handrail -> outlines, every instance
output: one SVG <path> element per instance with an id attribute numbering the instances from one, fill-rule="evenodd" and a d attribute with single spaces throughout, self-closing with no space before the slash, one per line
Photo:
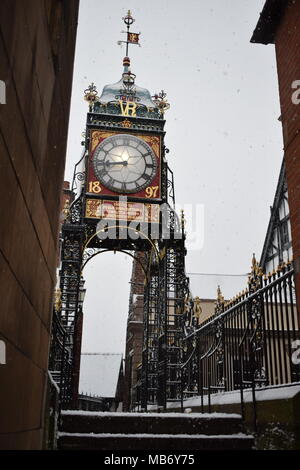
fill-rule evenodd
<path id="1" fill-rule="evenodd" d="M 285 273 L 281 276 L 272 281 L 268 284 L 264 286 L 259 289 L 254 293 L 248 295 L 245 299 L 241 300 L 238 304 L 234 304 L 233 306 L 221 313 L 213 315 L 213 317 L 208 319 L 197 329 L 190 334 L 183 338 L 184 341 L 200 333 L 200 331 L 204 329 L 208 326 L 228 315 L 236 309 L 237 305 L 240 306 L 246 303 L 250 300 L 256 297 L 258 294 L 267 290 L 278 283 L 278 280 L 282 281 L 292 273 L 294 272 L 292 268 Z"/>
<path id="2" fill-rule="evenodd" d="M 294 297 L 294 271 L 291 265 L 263 279 L 261 274 L 255 279 L 256 284 L 251 286 L 250 293 L 244 293 L 235 299 L 234 304 L 227 307 L 223 305 L 224 310 L 209 319 L 193 332 L 188 334 L 182 341 L 188 346 L 183 350 L 188 352 L 187 357 L 183 357 L 183 363 L 181 367 L 181 377 L 182 381 L 181 394 L 182 410 L 184 398 L 196 393 L 201 397 L 202 411 L 204 393 L 208 398 L 209 411 L 211 411 L 211 399 L 210 395 L 212 390 L 240 390 L 242 415 L 245 419 L 244 400 L 244 388 L 252 388 L 253 426 L 255 431 L 257 424 L 257 415 L 255 391 L 257 387 L 266 384 L 292 383 L 300 379 L 300 374 L 291 364 L 291 357 L 286 356 L 286 341 L 292 341 L 300 337 L 297 308 Z M 196 345 L 191 350 L 189 346 L 196 341 Z M 198 381 L 198 393 L 194 388 Z M 288 345 L 289 351 L 292 345 Z"/>

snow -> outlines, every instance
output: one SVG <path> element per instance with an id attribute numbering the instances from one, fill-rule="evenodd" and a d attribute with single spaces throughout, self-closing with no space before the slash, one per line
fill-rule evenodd
<path id="1" fill-rule="evenodd" d="M 241 433 L 222 435 L 191 434 L 149 434 L 145 433 L 143 434 L 135 433 L 137 434 L 111 433 L 101 433 L 97 434 L 93 433 L 72 433 L 60 432 L 58 437 L 77 437 L 110 438 L 132 438 L 136 439 L 138 438 L 143 439 L 164 438 L 173 439 L 171 438 L 190 439 L 231 439 L 235 438 L 242 439 L 247 439 L 252 438 L 252 436 Z"/>
<path id="2" fill-rule="evenodd" d="M 111 398 L 115 397 L 117 385 L 122 358 L 122 354 L 98 353 L 83 353 L 81 356 L 80 372 L 79 393 L 81 394 L 100 397 Z"/>
<path id="3" fill-rule="evenodd" d="M 54 380 L 50 371 L 48 371 L 48 376 L 51 383 L 56 390 L 59 395 L 60 391 L 60 390 L 57 384 Z"/>
<path id="4" fill-rule="evenodd" d="M 150 412 L 152 413 L 132 412 L 98 412 L 78 410 L 62 410 L 62 415 L 81 415 L 88 416 L 111 417 L 132 417 L 132 419 L 136 417 L 164 418 L 169 417 L 190 419 L 192 418 L 211 419 L 220 418 L 224 419 L 228 418 L 240 418 L 240 414 L 228 413 L 216 413 L 218 412 L 210 413 L 182 413 L 176 412 L 160 413 Z"/>
<path id="5" fill-rule="evenodd" d="M 291 399 L 297 395 L 300 391 L 300 382 L 295 382 L 297 383 L 282 385 L 278 385 L 261 388 L 257 388 L 255 391 L 255 395 L 256 401 L 267 401 L 274 400 Z M 241 403 L 241 397 L 240 390 L 235 390 L 237 391 L 223 392 L 211 395 L 211 405 L 219 405 Z M 201 406 L 201 397 L 196 396 L 185 400 L 184 401 L 184 407 L 197 407 Z M 252 389 L 244 389 L 243 394 L 244 403 L 252 402 Z M 167 408 L 181 408 L 180 404 L 169 403 Z M 203 396 L 203 404 L 208 406 L 208 396 Z"/>

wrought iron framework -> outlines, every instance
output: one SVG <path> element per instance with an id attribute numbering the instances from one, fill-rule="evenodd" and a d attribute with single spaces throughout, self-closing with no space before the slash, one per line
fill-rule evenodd
<path id="1" fill-rule="evenodd" d="M 60 276 L 61 304 L 59 312 L 59 320 L 65 332 L 65 346 L 68 352 L 72 372 L 71 377 L 66 375 L 62 368 L 60 378 L 62 390 L 68 390 L 68 401 L 64 400 L 63 406 L 76 408 L 78 392 L 81 338 L 80 312 L 82 307 L 79 300 L 82 271 L 87 262 L 97 255 L 106 251 L 123 251 L 136 259 L 135 253 L 144 252 L 148 261 L 148 266 L 145 270 L 145 286 L 144 299 L 145 303 L 143 355 L 140 386 L 137 392 L 141 399 L 142 408 L 146 410 L 149 404 L 157 404 L 164 410 L 168 399 L 180 400 L 180 366 L 182 346 L 182 339 L 184 332 L 182 321 L 185 297 L 188 283 L 184 270 L 185 244 L 184 224 L 174 210 L 175 196 L 173 175 L 164 156 L 168 151 L 162 144 L 161 153 L 161 170 L 162 174 L 161 187 L 163 208 L 158 231 L 153 234 L 144 233 L 142 225 L 137 225 L 135 229 L 126 226 L 126 230 L 135 230 L 140 236 L 136 238 L 125 239 L 121 236 L 125 226 L 116 221 L 115 227 L 116 235 L 115 239 L 98 240 L 97 221 L 85 218 L 86 188 L 85 170 L 80 168 L 80 164 L 86 167 L 89 147 L 88 130 L 103 126 L 110 127 L 123 132 L 120 116 L 115 115 L 101 116 L 95 102 L 95 106 L 90 106 L 87 121 L 85 148 L 79 163 L 75 167 L 72 190 L 79 195 L 70 206 L 64 208 L 65 221 L 62 226 L 61 237 L 61 263 Z M 147 132 L 163 133 L 164 121 L 160 120 L 154 124 L 152 119 L 139 118 L 138 124 L 132 126 L 147 127 Z M 51 350 L 57 349 L 57 340 L 53 338 Z"/>
<path id="2" fill-rule="evenodd" d="M 124 251 L 134 257 L 136 252 L 145 252 L 148 262 L 148 268 L 145 272 L 145 292 L 144 339 L 140 394 L 144 410 L 148 403 L 157 403 L 164 409 L 169 396 L 177 400 L 180 395 L 180 374 L 181 346 L 183 331 L 182 319 L 187 282 L 184 270 L 185 245 L 184 225 L 179 219 L 174 209 L 175 198 L 173 174 L 168 166 L 166 155 L 169 151 L 164 144 L 164 113 L 170 106 L 163 91 L 151 97 L 149 93 L 135 85 L 135 76 L 130 69 L 130 60 L 127 54 L 123 61 L 124 71 L 121 81 L 116 84 L 106 86 L 99 99 L 96 87 L 93 82 L 85 91 L 85 99 L 89 105 L 83 143 L 84 149 L 74 172 L 72 191 L 77 193 L 77 198 L 70 206 L 64 208 L 65 221 L 62 226 L 61 261 L 60 277 L 61 305 L 58 313 L 59 321 L 64 332 L 64 347 L 68 352 L 72 368 L 71 383 L 62 368 L 60 376 L 62 388 L 69 390 L 69 406 L 76 407 L 78 390 L 80 359 L 82 306 L 80 302 L 80 290 L 83 268 L 90 259 L 105 251 Z M 128 201 L 164 206 L 160 219 L 153 224 L 156 228 L 152 234 L 146 234 L 141 222 L 135 228 L 129 227 L 129 221 L 116 219 L 115 223 L 99 231 L 97 226 L 99 219 L 97 215 L 93 218 L 85 216 L 88 196 L 93 203 L 110 199 L 114 202 L 118 200 L 118 194 L 90 193 L 88 189 L 88 155 L 94 144 L 93 135 L 99 135 L 99 130 L 113 133 L 140 135 L 156 139 L 159 147 L 157 154 L 161 173 L 157 173 L 157 179 L 161 192 L 157 198 L 146 193 L 141 197 L 137 194 L 128 195 Z M 138 44 L 139 33 L 130 33 L 129 29 L 134 20 L 130 12 L 123 19 L 127 27 L 127 50 L 129 44 Z M 58 347 L 56 322 L 53 326 L 52 354 L 54 358 Z M 100 239 L 99 232 L 114 230 L 116 235 L 112 238 Z M 133 230 L 139 237 L 123 237 L 123 231 Z"/>
<path id="3" fill-rule="evenodd" d="M 184 303 L 188 290 L 188 282 L 185 272 L 185 243 L 184 224 L 169 205 L 164 214 L 164 228 L 165 232 L 159 240 L 146 245 L 146 254 L 148 261 L 148 267 L 145 271 L 144 312 L 144 340 L 141 376 L 141 387 L 138 393 L 141 397 L 142 409 L 146 410 L 149 404 L 158 404 L 162 409 L 166 408 L 167 400 L 180 400 L 181 387 L 180 374 L 181 367 L 184 308 Z M 78 336 L 78 321 L 80 284 L 82 275 L 82 269 L 90 259 L 102 252 L 110 251 L 109 248 L 102 249 L 95 238 L 95 244 L 88 243 L 95 235 L 95 227 L 86 225 L 80 211 L 84 203 L 78 199 L 71 206 L 65 222 L 62 227 L 61 265 L 60 276 L 61 305 L 59 311 L 59 323 L 64 335 L 64 351 L 68 354 L 69 362 L 68 374 L 62 366 L 59 376 L 60 385 L 65 397 L 62 403 L 63 407 L 77 407 L 80 354 L 80 342 Z M 55 355 L 59 343 L 56 337 L 58 333 L 57 325 L 54 321 L 53 328 L 52 354 Z M 124 251 L 115 244 L 110 250 Z M 135 258 L 133 253 L 126 251 L 130 255 Z M 141 250 L 140 245 L 135 251 Z"/>
<path id="4" fill-rule="evenodd" d="M 85 98 L 89 105 L 81 159 L 75 167 L 72 189 L 78 195 L 70 206 L 66 205 L 63 211 L 65 216 L 61 234 L 60 304 L 54 315 L 50 359 L 50 368 L 61 389 L 61 403 L 63 407 L 77 407 L 80 360 L 82 307 L 80 296 L 83 268 L 89 260 L 106 251 L 122 251 L 137 259 L 136 252 L 145 252 L 144 327 L 142 359 L 135 401 L 141 403 L 141 409 L 146 411 L 151 404 L 166 411 L 167 401 L 179 401 L 196 394 L 201 396 L 202 408 L 207 394 L 209 410 L 211 394 L 216 391 L 240 389 L 243 404 L 243 389 L 251 387 L 255 404 L 255 390 L 257 386 L 299 381 L 299 373 L 291 363 L 292 341 L 299 338 L 299 327 L 294 294 L 293 270 L 290 264 L 265 278 L 254 259 L 247 290 L 227 304 L 219 290 L 215 315 L 199 326 L 201 307 L 197 298 L 192 299 L 189 289 L 189 281 L 185 273 L 185 237 L 184 220 L 179 218 L 175 210 L 175 195 L 173 174 L 167 163 L 166 155 L 169 151 L 164 144 L 164 113 L 169 107 L 164 90 L 150 99 L 144 89 L 135 86 L 135 75 L 129 70 L 130 60 L 125 56 L 122 83 L 106 86 L 103 93 L 108 99 L 99 99 L 94 83 L 85 92 Z M 100 239 L 97 225 L 100 219 L 85 217 L 88 173 L 88 161 L 91 141 L 94 130 L 136 134 L 158 138 L 161 173 L 161 192 L 159 201 L 153 198 L 152 202 L 161 206 L 160 219 L 155 233 L 145 233 L 141 223 L 130 229 L 140 236 L 134 238 L 122 237 L 124 230 L 129 230 L 128 221 L 115 220 L 115 226 L 105 227 L 101 231 L 115 230 L 115 238 Z M 286 189 L 283 166 L 263 255 L 264 264 L 278 255 L 279 262 L 283 260 L 283 252 L 279 244 L 269 249 L 275 239 L 281 240 L 286 249 L 290 249 L 288 234 L 288 217 L 280 218 L 280 203 L 285 197 Z M 133 33 L 134 41 L 129 40 L 129 26 L 134 21 L 129 11 L 124 20 L 128 27 L 126 44 L 138 44 L 138 33 Z M 92 194 L 92 202 L 97 199 L 118 201 L 118 194 Z M 131 202 L 152 203 L 144 194 L 143 198 L 133 196 Z M 124 105 L 129 112 L 124 113 Z"/>
<path id="5" fill-rule="evenodd" d="M 275 272 L 268 276 L 264 276 L 254 259 L 252 271 L 248 284 L 248 288 L 231 301 L 226 303 L 219 290 L 215 315 L 204 322 L 196 331 L 184 338 L 184 359 L 181 370 L 182 374 L 182 405 L 185 398 L 197 395 L 201 397 L 202 411 L 206 405 L 211 412 L 211 395 L 219 391 L 240 390 L 241 398 L 241 411 L 244 416 L 244 389 L 252 389 L 254 426 L 256 426 L 256 408 L 255 391 L 258 387 L 283 384 L 296 382 L 300 380 L 300 374 L 299 367 L 292 363 L 293 341 L 300 339 L 299 322 L 299 315 L 296 304 L 294 284 L 294 272 L 291 263 L 282 266 Z"/>
<path id="6" fill-rule="evenodd" d="M 168 239 L 161 239 L 158 244 L 159 250 L 159 260 L 150 255 L 148 259 L 149 274 L 144 291 L 144 327 L 143 356 L 140 385 L 141 406 L 142 410 L 147 410 L 148 405 L 157 405 L 159 409 L 166 410 L 167 401 L 179 401 L 181 396 L 181 379 L 182 341 L 184 334 L 184 315 L 185 299 L 188 294 L 188 279 L 185 274 L 185 244 L 184 221 L 180 222 L 175 212 L 169 207 L 167 214 L 168 222 L 164 225 L 169 233 Z"/>
<path id="7" fill-rule="evenodd" d="M 143 335 L 143 345 L 142 358 L 141 379 L 139 384 L 140 390 L 141 406 L 143 410 L 146 410 L 148 404 L 153 405 L 157 403 L 158 391 L 158 378 L 157 374 L 158 362 L 158 324 L 159 302 L 159 276 L 157 271 L 154 273 L 152 272 L 151 276 L 144 289 L 144 311 L 143 322 L 144 326 Z"/>
<path id="8" fill-rule="evenodd" d="M 51 347 L 49 362 L 49 371 L 57 384 L 58 384 L 60 392 L 60 407 L 63 408 L 69 405 L 72 394 L 71 386 L 72 378 L 72 363 L 71 352 L 67 345 L 67 339 L 68 341 L 66 330 L 62 325 L 59 318 L 59 312 L 54 309 L 52 324 Z"/>

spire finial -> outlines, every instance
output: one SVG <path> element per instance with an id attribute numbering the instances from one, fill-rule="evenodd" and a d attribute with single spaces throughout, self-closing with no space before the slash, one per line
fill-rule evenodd
<path id="1" fill-rule="evenodd" d="M 261 279 L 263 275 L 263 272 L 256 259 L 255 254 L 253 252 L 251 271 L 249 275 L 248 274 L 248 279 L 249 291 L 252 293 L 259 289 L 261 285 Z"/>
<path id="2" fill-rule="evenodd" d="M 218 314 L 224 311 L 225 306 L 225 302 L 224 297 L 221 290 L 220 286 L 218 284 L 217 291 L 217 298 L 215 304 L 215 314 Z"/>
<path id="3" fill-rule="evenodd" d="M 91 110 L 94 103 L 96 101 L 99 99 L 97 89 L 94 83 L 92 82 L 86 90 L 84 90 L 84 98 L 89 104 L 90 110 Z"/>
<path id="4" fill-rule="evenodd" d="M 164 115 L 165 111 L 169 109 L 170 108 L 170 104 L 169 104 L 167 99 L 166 98 L 167 95 L 164 90 L 160 90 L 162 91 L 158 94 L 156 94 L 152 97 L 154 102 L 159 109 L 162 116 Z"/>
<path id="5" fill-rule="evenodd" d="M 129 9 L 126 16 L 122 18 L 127 27 L 127 31 L 121 31 L 126 34 L 127 34 L 127 40 L 125 41 L 118 41 L 119 46 L 123 43 L 127 44 L 126 45 L 126 57 L 128 57 L 128 50 L 129 44 L 135 44 L 140 46 L 139 42 L 139 38 L 140 32 L 138 33 L 132 32 L 130 31 L 130 27 L 133 23 L 135 20 L 132 16 L 131 12 Z"/>

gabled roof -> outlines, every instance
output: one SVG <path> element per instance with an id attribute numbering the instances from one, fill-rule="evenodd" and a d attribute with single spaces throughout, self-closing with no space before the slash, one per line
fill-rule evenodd
<path id="1" fill-rule="evenodd" d="M 271 208 L 271 214 L 266 235 L 263 248 L 259 265 L 264 269 L 267 259 L 268 254 L 268 250 L 272 241 L 273 233 L 275 225 L 278 212 L 286 186 L 285 171 L 285 163 L 283 158 L 279 178 L 275 194 L 273 205 Z"/>
<path id="2" fill-rule="evenodd" d="M 80 375 L 79 388 L 79 394 L 108 398 L 114 398 L 116 394 L 119 375 L 122 364 L 122 354 L 106 353 L 82 353 L 81 356 Z"/>
<path id="3" fill-rule="evenodd" d="M 260 17 L 252 36 L 251 41 L 253 43 L 269 44 L 274 42 L 277 29 L 282 19 L 289 2 L 286 0 L 267 0 L 260 15 Z"/>

